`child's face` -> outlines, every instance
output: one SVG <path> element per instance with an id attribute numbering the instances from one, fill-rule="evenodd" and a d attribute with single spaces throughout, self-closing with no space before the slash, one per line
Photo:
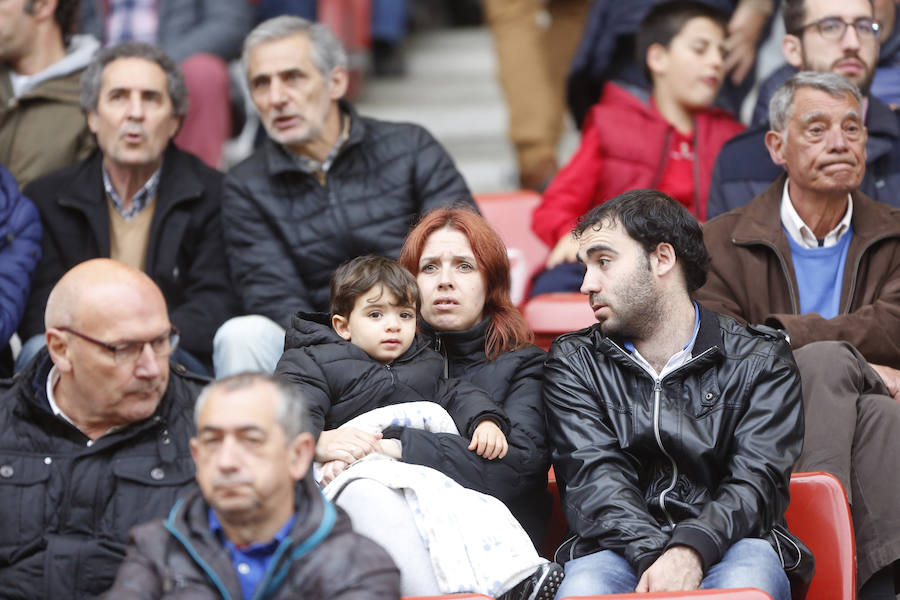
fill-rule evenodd
<path id="1" fill-rule="evenodd" d="M 404 353 L 411 346 L 416 330 L 416 312 L 414 306 L 397 306 L 397 299 L 393 293 L 379 284 L 359 295 L 349 316 L 333 315 L 332 322 L 334 329 L 342 338 L 361 348 L 372 358 L 384 364 L 388 364 Z"/>
<path id="2" fill-rule="evenodd" d="M 723 81 L 723 51 L 724 31 L 716 22 L 704 17 L 697 17 L 688 21 L 666 48 L 655 44 L 648 53 L 648 66 L 653 74 L 654 92 L 668 95 L 671 100 L 690 110 L 706 108 L 711 106 Z"/>

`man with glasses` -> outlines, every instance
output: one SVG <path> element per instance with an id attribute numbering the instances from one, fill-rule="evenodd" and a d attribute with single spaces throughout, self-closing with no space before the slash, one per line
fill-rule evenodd
<path id="1" fill-rule="evenodd" d="M 152 280 L 139 270 L 108 259 L 96 259 L 79 264 L 63 276 L 49 295 L 45 316 L 47 344 L 16 378 L 0 383 L 0 590 L 4 599 L 94 598 L 112 585 L 132 526 L 166 515 L 179 496 L 195 479 L 188 441 L 191 436 L 193 402 L 205 382 L 180 368 L 170 368 L 169 357 L 179 344 L 179 333 L 170 322 L 164 297 Z"/>
<path id="2" fill-rule="evenodd" d="M 859 189 L 873 199 L 900 207 L 900 119 L 879 99 L 868 94 L 878 60 L 883 27 L 875 18 L 872 0 L 784 0 L 785 34 L 781 48 L 789 65 L 801 70 L 836 73 L 852 81 L 864 95 L 864 124 L 868 130 L 865 177 Z M 707 209 L 709 219 L 735 208 L 744 206 L 754 197 L 762 192 L 785 171 L 772 162 L 766 149 L 765 136 L 770 127 L 767 122 L 755 126 L 732 139 L 721 150 L 714 169 Z"/>

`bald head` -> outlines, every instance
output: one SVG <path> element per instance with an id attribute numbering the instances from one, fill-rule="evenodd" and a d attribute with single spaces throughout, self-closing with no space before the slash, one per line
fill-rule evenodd
<path id="1" fill-rule="evenodd" d="M 69 270 L 59 281 L 49 295 L 45 313 L 45 328 L 75 327 L 86 319 L 105 312 L 113 305 L 125 306 L 136 301 L 149 304 L 152 309 L 166 311 L 165 301 L 159 288 L 145 273 L 132 267 L 113 260 L 100 258 L 83 262 Z"/>

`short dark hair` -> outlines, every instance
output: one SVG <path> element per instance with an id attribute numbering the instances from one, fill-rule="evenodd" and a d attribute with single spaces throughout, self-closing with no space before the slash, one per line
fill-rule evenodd
<path id="1" fill-rule="evenodd" d="M 669 243 L 674 248 L 677 260 L 681 264 L 688 293 L 692 293 L 705 283 L 710 261 L 699 222 L 679 203 L 660 191 L 651 189 L 633 189 L 597 206 L 581 218 L 573 231 L 575 237 L 580 238 L 588 228 L 599 230 L 606 226 L 622 226 L 629 236 L 640 244 L 648 254 L 656 250 L 660 243 Z"/>
<path id="2" fill-rule="evenodd" d="M 786 33 L 793 35 L 798 36 L 802 33 L 802 29 L 807 19 L 806 8 L 806 0 L 784 0 L 783 5 L 783 17 Z M 874 13 L 874 0 L 868 0 L 871 5 Z"/>
<path id="3" fill-rule="evenodd" d="M 165 52 L 156 46 L 147 43 L 128 41 L 100 50 L 88 65 L 81 77 L 80 105 L 84 113 L 96 111 L 98 105 L 103 72 L 110 63 L 121 58 L 140 58 L 157 64 L 165 73 L 167 81 L 167 92 L 170 98 L 175 116 L 181 118 L 186 114 L 188 101 L 187 90 L 183 74 L 178 66 Z"/>
<path id="4" fill-rule="evenodd" d="M 724 13 L 714 7 L 695 0 L 675 0 L 668 2 L 664 2 L 651 8 L 642 21 L 635 37 L 635 57 L 648 81 L 652 83 L 652 75 L 647 63 L 647 51 L 654 44 L 659 44 L 666 48 L 690 20 L 700 17 L 708 18 L 716 23 L 725 31 L 727 26 L 727 19 Z"/>
<path id="5" fill-rule="evenodd" d="M 377 285 L 392 292 L 396 298 L 398 306 L 409 306 L 418 311 L 420 304 L 420 297 L 417 282 L 410 272 L 396 261 L 385 257 L 370 255 L 366 255 L 346 261 L 336 270 L 331 280 L 331 314 L 348 317 L 360 296 Z"/>
<path id="6" fill-rule="evenodd" d="M 54 19 L 61 31 L 64 45 L 67 46 L 73 34 L 77 33 L 77 29 L 80 4 L 80 0 L 58 0 L 56 8 L 54 12 Z M 24 6 L 24 10 L 26 14 L 33 14 L 34 10 L 34 5 L 36 0 L 28 0 Z"/>

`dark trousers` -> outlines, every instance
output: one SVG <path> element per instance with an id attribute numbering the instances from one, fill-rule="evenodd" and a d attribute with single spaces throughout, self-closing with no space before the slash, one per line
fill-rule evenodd
<path id="1" fill-rule="evenodd" d="M 866 360 L 852 345 L 842 342 L 817 342 L 795 350 L 794 355 L 800 371 L 805 415 L 805 434 L 803 450 L 794 471 L 824 471 L 835 475 L 845 487 L 851 507 L 858 559 L 858 584 L 862 585 L 876 572 L 900 559 L 900 441 L 900 404 L 889 395 L 881 379 L 869 366 Z"/>

